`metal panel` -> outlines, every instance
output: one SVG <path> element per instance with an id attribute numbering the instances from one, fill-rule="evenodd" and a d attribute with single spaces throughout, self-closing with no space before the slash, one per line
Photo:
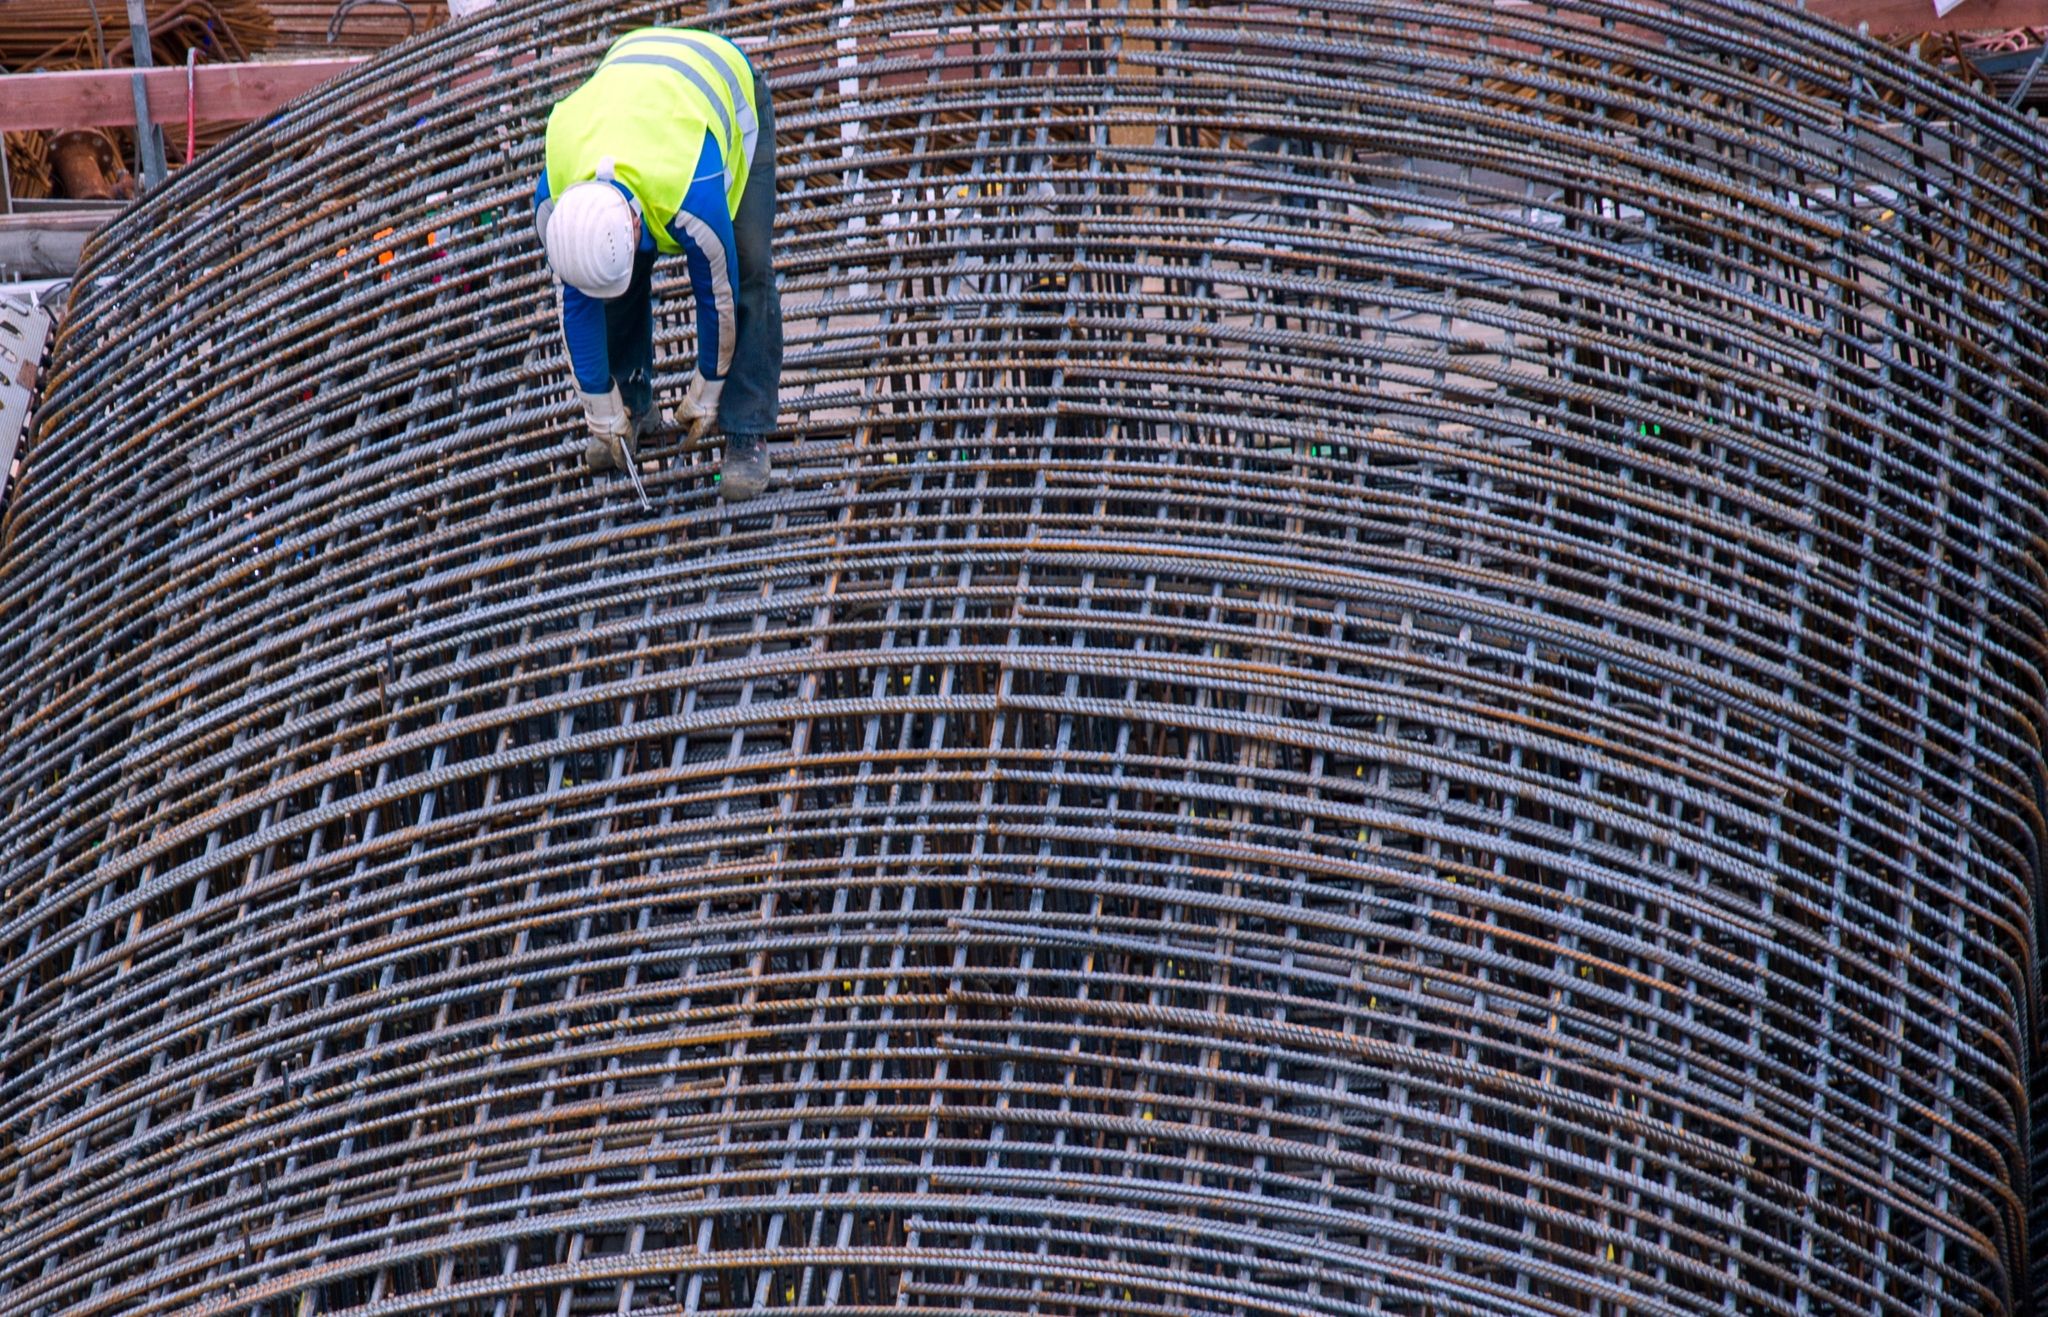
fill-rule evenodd
<path id="1" fill-rule="evenodd" d="M 43 358 L 51 326 L 51 317 L 33 304 L 0 294 L 0 505 L 4 502 L 13 463 L 30 420 L 37 374 Z"/>

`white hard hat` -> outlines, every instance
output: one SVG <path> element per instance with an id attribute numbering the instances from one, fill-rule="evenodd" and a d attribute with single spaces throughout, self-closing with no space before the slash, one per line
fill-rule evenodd
<path id="1" fill-rule="evenodd" d="M 563 282 L 596 299 L 610 299 L 624 295 L 631 283 L 640 224 L 636 210 L 616 186 L 599 178 L 569 186 L 555 202 L 544 233 L 545 252 L 552 269 Z"/>

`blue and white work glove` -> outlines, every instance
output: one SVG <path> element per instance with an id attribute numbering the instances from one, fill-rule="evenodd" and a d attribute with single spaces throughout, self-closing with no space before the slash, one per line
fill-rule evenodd
<path id="1" fill-rule="evenodd" d="M 619 390 L 615 384 L 605 392 L 596 394 L 579 392 L 579 397 L 584 409 L 588 429 L 593 438 L 604 440 L 622 438 L 630 433 L 630 422 Z"/>
<path id="2" fill-rule="evenodd" d="M 632 424 L 624 406 L 619 390 L 615 384 L 604 393 L 592 394 L 579 391 L 590 439 L 587 453 L 593 470 L 602 470 L 608 465 L 623 467 L 629 463 L 631 456 Z"/>

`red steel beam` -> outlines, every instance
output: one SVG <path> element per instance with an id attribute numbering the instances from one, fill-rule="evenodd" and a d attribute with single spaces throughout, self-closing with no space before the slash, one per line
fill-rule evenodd
<path id="1" fill-rule="evenodd" d="M 136 70 L 115 69 L 68 72 L 19 73 L 0 76 L 0 130 L 51 130 L 134 125 L 135 113 L 131 82 Z M 241 122 L 264 116 L 301 94 L 360 64 L 365 56 L 278 62 L 197 65 L 191 101 L 197 122 Z M 160 123 L 185 120 L 187 107 L 186 69 L 179 67 L 143 70 L 151 118 Z"/>

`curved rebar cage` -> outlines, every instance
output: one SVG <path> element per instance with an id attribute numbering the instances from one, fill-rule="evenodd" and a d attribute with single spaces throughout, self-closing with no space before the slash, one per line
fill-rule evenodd
<path id="1" fill-rule="evenodd" d="M 108 230 L 81 271 L 0 566 L 5 901 L 0 901 L 0 1307 L 9 1313 L 516 1314 L 928 1308 L 1049 1314 L 2014 1313 L 2024 1306 L 2042 778 L 2048 154 L 2032 127 L 1874 44 L 1764 4 L 786 2 L 719 12 L 526 2 L 421 38 L 243 133 Z M 644 512 L 619 476 L 589 478 L 529 206 L 545 113 L 620 30 L 698 20 L 740 38 L 776 91 L 788 361 L 774 494 L 722 505 L 711 450 L 649 449 Z M 659 287 L 662 384 L 673 390 L 695 352 L 680 270 Z"/>

